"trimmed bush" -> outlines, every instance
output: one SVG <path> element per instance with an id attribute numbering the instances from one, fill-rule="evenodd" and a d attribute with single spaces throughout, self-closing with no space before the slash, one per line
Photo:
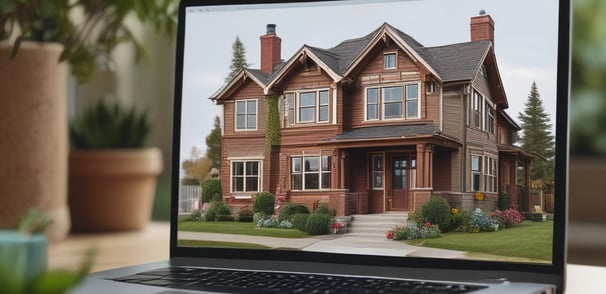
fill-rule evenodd
<path id="1" fill-rule="evenodd" d="M 311 235 L 317 235 L 328 234 L 330 226 L 332 222 L 331 216 L 328 214 L 318 213 L 310 214 L 306 222 L 306 227 L 305 231 Z"/>
<path id="2" fill-rule="evenodd" d="M 267 192 L 260 192 L 255 195 L 253 206 L 253 211 L 256 213 L 262 213 L 266 215 L 273 215 L 274 213 L 275 197 L 276 196 L 271 193 Z"/>
<path id="3" fill-rule="evenodd" d="M 197 221 L 201 220 L 202 212 L 199 210 L 195 210 L 190 214 L 191 220 L 196 221 Z"/>
<path id="4" fill-rule="evenodd" d="M 209 180 L 205 182 L 202 186 L 202 202 L 205 203 L 213 201 L 222 201 L 221 181 L 217 179 L 209 179 Z"/>
<path id="5" fill-rule="evenodd" d="M 292 222 L 295 229 L 305 232 L 306 230 L 307 219 L 309 218 L 310 214 L 308 213 L 297 213 L 292 216 Z"/>
<path id="6" fill-rule="evenodd" d="M 211 201 L 211 202 L 204 216 L 206 221 L 215 221 L 217 215 L 231 215 L 231 210 L 228 205 L 222 202 L 218 201 Z"/>
<path id="7" fill-rule="evenodd" d="M 319 206 L 312 212 L 315 214 L 325 214 L 331 216 L 331 217 L 336 215 L 336 210 L 334 209 L 329 208 L 329 206 L 325 204 L 323 204 Z"/>
<path id="8" fill-rule="evenodd" d="M 215 217 L 215 221 L 226 222 L 233 222 L 235 219 L 233 215 L 225 214 L 217 214 Z"/>
<path id="9" fill-rule="evenodd" d="M 252 222 L 253 220 L 253 210 L 249 207 L 241 207 L 237 214 L 237 218 L 239 222 Z"/>
<path id="10" fill-rule="evenodd" d="M 309 208 L 306 205 L 302 204 L 294 204 L 290 203 L 280 209 L 279 218 L 280 220 L 284 220 L 288 219 L 291 220 L 294 215 L 298 213 L 309 214 L 310 212 Z"/>
<path id="11" fill-rule="evenodd" d="M 443 198 L 439 197 L 431 197 L 421 208 L 421 213 L 424 219 L 432 224 L 438 225 L 439 229 L 443 232 L 446 232 L 452 230 L 451 226 L 451 217 L 450 206 L 447 201 Z"/>

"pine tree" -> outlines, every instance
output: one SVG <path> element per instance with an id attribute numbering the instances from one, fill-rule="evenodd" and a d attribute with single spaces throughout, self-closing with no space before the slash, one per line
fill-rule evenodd
<path id="1" fill-rule="evenodd" d="M 237 36 L 232 46 L 232 50 L 233 50 L 231 63 L 230 68 L 230 72 L 225 81 L 226 83 L 230 81 L 239 73 L 241 69 L 248 66 L 246 59 L 246 52 L 244 46 Z"/>
<path id="2" fill-rule="evenodd" d="M 214 127 L 206 138 L 206 143 L 207 147 L 206 156 L 211 162 L 211 168 L 215 168 L 220 169 L 221 155 L 221 124 L 220 119 L 217 115 L 215 118 Z"/>
<path id="3" fill-rule="evenodd" d="M 519 113 L 519 119 L 521 120 L 522 134 L 520 138 L 521 148 L 528 152 L 540 155 L 542 158 L 537 158 L 531 162 L 530 169 L 530 178 L 534 185 L 541 189 L 548 190 L 552 187 L 554 170 L 554 147 L 555 149 L 554 137 L 551 132 L 551 125 L 549 116 L 545 111 L 535 82 L 533 82 L 527 102 L 525 104 L 525 109 L 523 113 Z M 549 193 L 552 191 L 544 191 Z"/>

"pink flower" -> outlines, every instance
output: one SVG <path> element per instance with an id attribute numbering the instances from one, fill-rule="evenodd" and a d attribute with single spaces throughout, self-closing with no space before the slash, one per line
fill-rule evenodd
<path id="1" fill-rule="evenodd" d="M 424 224 L 425 228 L 429 228 L 431 225 L 429 221 L 426 221 Z"/>
<path id="2" fill-rule="evenodd" d="M 393 239 L 394 235 L 394 232 L 392 231 L 387 231 L 386 236 L 387 239 Z"/>

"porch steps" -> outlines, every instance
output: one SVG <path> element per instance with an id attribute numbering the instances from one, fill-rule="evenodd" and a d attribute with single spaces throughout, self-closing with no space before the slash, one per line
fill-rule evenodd
<path id="1" fill-rule="evenodd" d="M 373 214 L 362 214 L 352 215 L 352 220 L 348 227 L 347 235 L 376 237 L 380 236 L 385 237 L 387 231 L 392 229 L 398 225 L 403 225 L 405 221 L 408 217 L 408 213 L 399 213 L 389 212 L 391 213 Z"/>

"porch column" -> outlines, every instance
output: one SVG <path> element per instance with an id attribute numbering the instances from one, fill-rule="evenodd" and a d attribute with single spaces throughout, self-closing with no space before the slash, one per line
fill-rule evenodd
<path id="1" fill-rule="evenodd" d="M 433 188 L 433 169 L 432 171 L 433 163 L 433 144 L 417 144 L 417 165 L 416 167 L 417 171 L 417 175 L 416 188 Z"/>

